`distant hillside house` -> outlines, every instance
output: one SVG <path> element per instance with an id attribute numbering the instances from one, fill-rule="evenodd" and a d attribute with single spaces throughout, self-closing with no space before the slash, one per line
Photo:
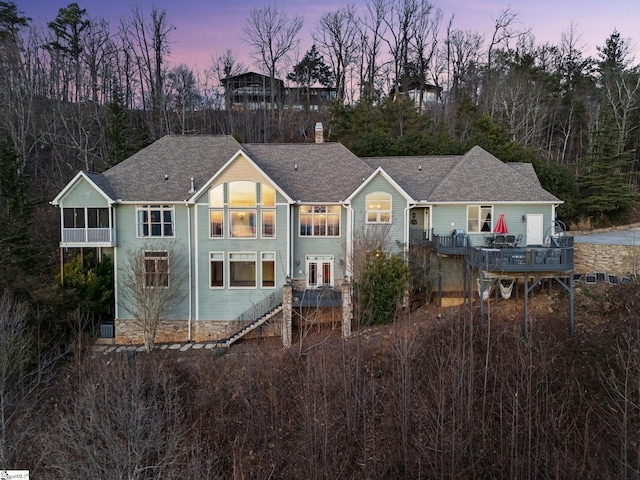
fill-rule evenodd
<path id="1" fill-rule="evenodd" d="M 225 90 L 226 106 L 228 110 L 244 111 L 245 110 L 276 109 L 284 94 L 284 84 L 282 80 L 278 79 L 274 79 L 274 91 L 272 92 L 271 87 L 272 83 L 270 77 L 254 72 L 248 72 L 241 74 L 227 77 L 222 80 L 223 86 Z"/>
<path id="2" fill-rule="evenodd" d="M 289 87 L 285 88 L 284 83 L 281 79 L 274 79 L 274 91 L 272 97 L 271 86 L 271 77 L 254 72 L 249 72 L 227 77 L 221 80 L 225 89 L 226 107 L 229 110 L 239 111 L 268 109 L 266 110 L 278 109 L 280 104 L 285 109 L 316 111 L 328 111 L 331 101 L 337 97 L 335 88 L 325 87 Z"/>

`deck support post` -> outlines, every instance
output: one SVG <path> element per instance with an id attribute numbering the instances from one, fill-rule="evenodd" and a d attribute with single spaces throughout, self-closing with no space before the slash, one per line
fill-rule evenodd
<path id="1" fill-rule="evenodd" d="M 524 316 L 523 333 L 525 338 L 528 339 L 528 302 L 529 296 L 528 279 L 528 275 L 529 274 L 525 273 L 524 278 Z"/>
<path id="2" fill-rule="evenodd" d="M 283 285 L 283 304 L 282 339 L 283 347 L 290 348 L 292 344 L 292 296 L 292 285 L 289 283 Z"/>
<path id="3" fill-rule="evenodd" d="M 438 257 L 438 306 L 442 308 L 442 262 L 441 258 L 442 258 L 439 254 Z"/>

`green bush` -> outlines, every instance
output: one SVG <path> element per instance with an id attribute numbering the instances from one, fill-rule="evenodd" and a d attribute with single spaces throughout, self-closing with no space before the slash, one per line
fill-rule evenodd
<path id="1" fill-rule="evenodd" d="M 354 282 L 356 294 L 361 306 L 361 316 L 360 323 L 364 325 L 378 325 L 392 323 L 395 318 L 397 307 L 409 285 L 410 271 L 408 267 L 400 256 L 395 254 L 389 255 L 379 250 L 367 253 L 364 267 L 359 280 Z"/>
<path id="2" fill-rule="evenodd" d="M 99 263 L 92 251 L 84 255 L 79 255 L 64 265 L 64 285 L 65 289 L 74 291 L 77 299 L 78 305 L 87 311 L 94 314 L 97 319 L 107 319 L 113 302 L 113 274 L 112 263 L 108 256 L 103 256 Z"/>

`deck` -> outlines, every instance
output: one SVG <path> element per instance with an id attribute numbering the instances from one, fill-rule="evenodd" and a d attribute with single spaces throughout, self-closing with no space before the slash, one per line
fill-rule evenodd
<path id="1" fill-rule="evenodd" d="M 507 272 L 520 273 L 533 272 L 537 273 L 552 272 L 569 272 L 573 270 L 574 260 L 573 237 L 561 237 L 552 239 L 548 246 L 527 246 L 508 248 L 492 248 L 484 246 L 474 246 L 469 236 L 435 236 L 434 241 L 436 253 L 444 255 L 458 255 L 466 257 L 467 264 L 475 269 L 492 272 Z"/>

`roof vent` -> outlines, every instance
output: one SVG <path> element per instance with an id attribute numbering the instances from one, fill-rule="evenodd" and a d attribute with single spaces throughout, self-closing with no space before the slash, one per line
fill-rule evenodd
<path id="1" fill-rule="evenodd" d="M 169 179 L 169 177 L 166 173 L 164 179 L 165 181 Z"/>
<path id="2" fill-rule="evenodd" d="M 422 170 L 422 166 L 420 165 L 419 164 L 418 170 L 421 171 Z"/>
<path id="3" fill-rule="evenodd" d="M 195 184 L 194 179 L 195 178 L 191 177 L 191 184 L 189 192 L 191 194 L 195 193 Z"/>
<path id="4" fill-rule="evenodd" d="M 298 167 L 297 163 L 294 163 L 294 170 L 297 170 L 298 168 Z"/>

